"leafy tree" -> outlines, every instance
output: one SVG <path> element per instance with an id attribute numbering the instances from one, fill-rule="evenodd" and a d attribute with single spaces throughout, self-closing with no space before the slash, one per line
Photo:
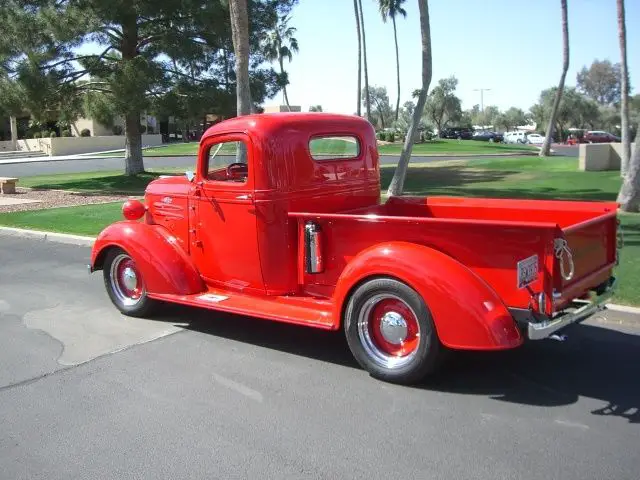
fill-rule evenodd
<path id="1" fill-rule="evenodd" d="M 372 123 L 379 126 L 384 129 L 393 121 L 393 112 L 389 100 L 386 87 L 381 87 L 371 86 L 369 90 L 370 99 L 374 110 L 372 114 Z M 366 92 L 363 92 L 363 96 L 362 100 L 366 102 Z"/>
<path id="2" fill-rule="evenodd" d="M 284 69 L 284 59 L 287 58 L 291 62 L 293 57 L 293 53 L 297 53 L 299 49 L 297 40 L 294 36 L 297 28 L 287 25 L 291 18 L 286 15 L 279 18 L 278 22 L 274 26 L 267 36 L 263 49 L 264 49 L 267 60 L 272 61 L 277 61 L 279 65 L 281 77 L 280 81 L 282 86 L 285 103 L 290 110 L 290 105 L 285 85 L 289 84 L 287 74 Z"/>
<path id="3" fill-rule="evenodd" d="M 432 90 L 428 97 L 425 107 L 425 113 L 429 120 L 433 122 L 438 130 L 445 128 L 447 124 L 458 121 L 462 117 L 461 101 L 455 94 L 458 81 L 454 75 L 447 78 L 439 80 L 438 84 Z"/>
<path id="4" fill-rule="evenodd" d="M 561 0 L 562 29 L 563 43 L 563 68 L 559 84 L 556 93 L 554 103 L 552 108 L 544 141 L 540 150 L 539 156 L 549 156 L 551 143 L 553 136 L 557 113 L 563 93 L 566 75 L 569 67 L 569 41 L 567 13 L 567 0 Z"/>
<path id="5" fill-rule="evenodd" d="M 417 103 L 413 113 L 412 120 L 405 138 L 404 145 L 398 163 L 387 192 L 390 197 L 403 194 L 404 183 L 407 173 L 415 137 L 418 130 L 423 113 L 432 76 L 432 60 L 430 26 L 428 0 L 419 0 L 418 3 L 420 15 L 421 38 L 422 52 L 422 85 L 418 97 Z"/>
<path id="6" fill-rule="evenodd" d="M 601 60 L 595 59 L 588 69 L 585 65 L 578 73 L 576 79 L 576 84 L 580 92 L 590 97 L 601 105 L 610 105 L 619 104 L 621 97 L 621 66 L 619 63 L 613 64 L 610 60 Z"/>
<path id="7" fill-rule="evenodd" d="M 399 53 L 397 35 L 396 16 L 401 15 L 406 18 L 407 15 L 402 6 L 406 0 L 379 0 L 379 8 L 383 21 L 386 22 L 388 18 L 392 19 L 394 34 L 396 58 L 397 82 L 397 100 L 395 112 L 395 118 L 396 122 L 398 119 L 400 104 L 401 89 L 400 80 L 400 74 Z"/>

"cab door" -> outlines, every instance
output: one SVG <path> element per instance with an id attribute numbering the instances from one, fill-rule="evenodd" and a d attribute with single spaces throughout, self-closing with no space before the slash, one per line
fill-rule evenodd
<path id="1" fill-rule="evenodd" d="M 254 204 L 254 175 L 252 169 L 253 151 L 249 136 L 239 133 L 219 135 L 205 139 L 199 151 L 198 167 L 192 212 L 194 219 L 190 233 L 191 237 L 191 249 L 194 260 L 205 281 L 212 286 L 251 293 L 265 293 L 258 248 L 256 211 Z"/>

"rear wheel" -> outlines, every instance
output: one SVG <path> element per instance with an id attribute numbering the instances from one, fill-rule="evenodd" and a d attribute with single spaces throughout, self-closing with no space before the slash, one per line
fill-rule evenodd
<path id="1" fill-rule="evenodd" d="M 438 368 L 442 355 L 443 347 L 438 338 L 430 311 L 421 296 L 405 283 L 389 278 L 381 278 L 368 281 L 357 288 L 349 300 L 345 311 L 344 326 L 346 337 L 350 348 L 358 363 L 374 377 L 389 382 L 404 384 L 417 383 Z"/>
<path id="2" fill-rule="evenodd" d="M 104 282 L 110 299 L 119 310 L 126 315 L 135 317 L 148 315 L 156 304 L 156 302 L 148 297 L 142 275 L 132 257 L 122 249 L 118 248 L 113 248 L 107 254 L 104 262 L 103 271 Z"/>

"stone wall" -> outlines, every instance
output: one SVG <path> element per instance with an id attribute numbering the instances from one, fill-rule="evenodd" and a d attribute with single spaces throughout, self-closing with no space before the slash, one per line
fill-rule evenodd
<path id="1" fill-rule="evenodd" d="M 579 144 L 579 170 L 584 171 L 595 171 L 620 170 L 622 145 L 621 143 L 603 143 L 599 144 Z M 635 144 L 631 143 L 631 148 L 632 152 Z"/>

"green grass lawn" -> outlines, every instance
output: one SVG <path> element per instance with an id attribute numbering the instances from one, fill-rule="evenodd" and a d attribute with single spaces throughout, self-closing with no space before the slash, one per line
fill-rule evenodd
<path id="1" fill-rule="evenodd" d="M 619 174 L 615 172 L 577 172 L 577 159 L 532 157 L 528 158 L 498 158 L 467 161 L 421 163 L 411 164 L 405 184 L 405 193 L 417 195 L 446 195 L 480 197 L 551 199 L 615 200 L 620 184 Z M 0 214 L 0 225 L 87 235 L 95 235 L 107 225 L 122 218 L 121 211 L 122 201 L 117 203 Z M 171 169 L 146 174 L 137 179 L 132 179 L 117 172 L 105 172 L 61 175 L 25 178 L 21 185 L 43 188 L 52 188 L 102 192 L 124 192 L 128 194 L 141 194 L 148 182 L 162 173 L 171 173 Z M 614 301 L 640 307 L 640 214 L 621 214 L 621 219 L 625 235 L 625 245 L 618 270 L 621 285 Z M 394 166 L 383 166 L 381 170 L 383 195 L 394 173 Z M 174 173 L 182 173 L 181 169 L 173 169 Z"/>
<path id="2" fill-rule="evenodd" d="M 454 155 L 512 153 L 525 153 L 538 151 L 537 147 L 525 145 L 507 144 L 501 144 L 471 140 L 438 139 L 427 143 L 415 144 L 412 151 L 412 155 L 422 156 L 427 155 Z M 176 142 L 166 146 L 146 148 L 143 155 L 149 157 L 156 156 L 197 156 L 199 142 L 190 142 L 186 143 Z M 350 152 L 354 150 L 344 145 L 350 142 L 330 140 L 319 140 L 314 143 L 313 149 L 319 154 L 340 154 L 345 151 Z M 403 146 L 401 143 L 379 145 L 379 154 L 394 155 L 399 155 Z M 118 155 L 123 157 L 123 153 L 104 153 L 98 155 L 111 156 Z"/>

